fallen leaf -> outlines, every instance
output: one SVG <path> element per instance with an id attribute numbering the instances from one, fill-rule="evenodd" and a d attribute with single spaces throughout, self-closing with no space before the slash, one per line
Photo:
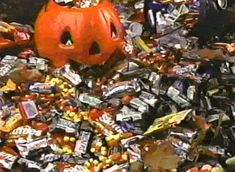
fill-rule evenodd
<path id="1" fill-rule="evenodd" d="M 146 164 L 150 166 L 155 170 L 168 170 L 175 169 L 178 167 L 180 160 L 180 159 L 178 155 L 176 155 L 174 148 L 171 143 L 167 142 L 163 141 L 165 142 L 158 143 L 154 143 L 147 146 L 142 149 L 141 153 L 143 160 Z"/>
<path id="2" fill-rule="evenodd" d="M 139 161 L 134 161 L 136 162 L 131 163 L 130 168 L 130 172 L 140 172 L 144 171 L 144 166 L 143 162 Z"/>
<path id="3" fill-rule="evenodd" d="M 16 90 L 16 84 L 10 79 L 9 78 L 5 86 L 1 87 L 0 90 L 0 91 L 4 91 L 2 92 L 7 91 L 12 91 Z"/>
<path id="4" fill-rule="evenodd" d="M 225 54 L 224 56 L 223 50 L 219 49 L 213 50 L 214 49 L 204 48 L 206 49 L 202 49 L 198 51 L 198 55 L 202 57 L 202 58 L 213 59 L 225 59 Z"/>
<path id="5" fill-rule="evenodd" d="M 19 66 L 17 67 L 12 70 L 11 71 L 8 75 L 9 75 L 9 79 L 10 78 L 16 83 L 21 83 L 29 81 L 36 81 L 40 80 L 41 77 L 42 79 L 42 74 L 36 69 L 28 69 L 24 66 Z"/>
<path id="6" fill-rule="evenodd" d="M 194 116 L 194 117 L 197 127 L 205 131 L 206 131 L 212 126 L 206 122 L 206 119 L 202 116 Z"/>

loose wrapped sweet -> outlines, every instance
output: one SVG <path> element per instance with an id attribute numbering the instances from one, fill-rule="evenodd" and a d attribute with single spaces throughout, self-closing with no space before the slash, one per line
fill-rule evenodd
<path id="1" fill-rule="evenodd" d="M 1 21 L 0 22 L 0 52 L 14 48 L 21 47 L 29 46 L 32 45 L 33 41 L 33 29 L 28 25 L 22 25 L 18 23 L 8 23 Z"/>

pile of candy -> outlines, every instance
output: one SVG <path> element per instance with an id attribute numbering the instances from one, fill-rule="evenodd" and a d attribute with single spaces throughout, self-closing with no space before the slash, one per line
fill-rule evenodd
<path id="1" fill-rule="evenodd" d="M 72 8 L 70 7 L 77 8 L 87 8 L 97 6 L 100 2 L 100 0 L 54 0 L 55 2 L 56 3 L 62 6 L 68 7 Z"/>
<path id="2" fill-rule="evenodd" d="M 23 25 L 16 23 L 11 23 L 9 24 L 5 22 L 1 21 L 0 22 L 0 52 L 1 52 L 9 48 L 11 48 L 17 46 L 23 46 L 32 44 L 32 38 L 34 30 L 33 29 L 30 25 Z"/>
<path id="3" fill-rule="evenodd" d="M 199 48 L 197 37 L 189 36 L 190 31 L 196 23 L 199 15 L 199 1 L 153 1 L 148 3 L 149 6 L 147 10 L 148 26 L 144 27 L 142 20 L 138 15 L 143 11 L 143 2 L 135 2 L 132 8 L 128 5 L 118 5 L 123 23 L 126 29 L 126 51 L 130 54 L 129 58 L 121 59 L 114 63 L 94 66 L 88 66 L 74 63 L 66 65 L 60 68 L 53 68 L 49 60 L 37 56 L 32 49 L 25 49 L 16 55 L 3 55 L 0 64 L 0 131 L 1 137 L 0 166 L 5 169 L 12 170 L 19 169 L 28 171 L 59 172 L 129 172 L 149 172 L 154 171 L 171 172 L 222 172 L 227 171 L 235 165 L 235 69 L 235 45 L 228 43 L 216 43 L 208 44 L 203 48 Z M 21 40 L 31 43 L 33 30 L 27 26 L 2 23 L 0 24 L 0 49 L 13 48 Z M 6 40 L 8 34 L 12 37 L 12 45 L 8 47 L 3 45 L 10 45 L 1 40 Z M 19 39 L 13 38 L 17 35 Z M 152 35 L 149 39 L 147 35 Z"/>

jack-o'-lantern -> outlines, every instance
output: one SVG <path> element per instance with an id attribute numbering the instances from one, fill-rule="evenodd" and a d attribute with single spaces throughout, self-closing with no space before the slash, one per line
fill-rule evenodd
<path id="1" fill-rule="evenodd" d="M 85 8 L 69 8 L 58 4 L 51 0 L 50 0 L 47 5 L 43 7 L 37 18 L 35 26 L 35 39 L 37 50 L 42 57 L 46 57 L 52 60 L 54 66 L 58 67 L 63 65 L 70 60 L 76 61 L 82 64 L 92 65 L 101 64 L 108 60 L 112 54 L 118 50 L 121 50 L 124 42 L 124 33 L 122 25 L 119 19 L 118 12 L 112 3 L 106 0 L 102 1 L 96 6 Z"/>

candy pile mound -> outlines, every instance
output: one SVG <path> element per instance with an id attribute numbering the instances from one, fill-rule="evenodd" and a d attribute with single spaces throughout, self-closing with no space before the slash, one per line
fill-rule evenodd
<path id="1" fill-rule="evenodd" d="M 235 165 L 235 46 L 231 43 L 212 43 L 200 48 L 197 37 L 189 36 L 190 29 L 194 27 L 198 17 L 198 1 L 184 1 L 150 2 L 148 29 L 144 29 L 139 13 L 143 7 L 143 1 L 134 3 L 133 7 L 134 11 L 124 5 L 118 5 L 127 34 L 126 38 L 127 42 L 125 48 L 130 57 L 109 64 L 89 66 L 73 63 L 55 69 L 50 61 L 36 55 L 32 49 L 22 49 L 17 55 L 13 54 L 3 55 L 0 64 L 0 149 L 0 166 L 5 170 L 55 172 L 169 172 L 222 172 L 227 171 Z M 0 23 L 1 41 L 6 39 L 7 35 L 17 38 L 12 40 L 12 46 L 22 41 L 31 41 L 33 30 L 28 26 Z M 157 35 L 153 33 L 157 26 Z"/>
<path id="2" fill-rule="evenodd" d="M 54 0 L 54 2 L 62 6 L 72 8 L 70 7 L 77 8 L 87 8 L 97 6 L 100 2 L 100 0 Z"/>

